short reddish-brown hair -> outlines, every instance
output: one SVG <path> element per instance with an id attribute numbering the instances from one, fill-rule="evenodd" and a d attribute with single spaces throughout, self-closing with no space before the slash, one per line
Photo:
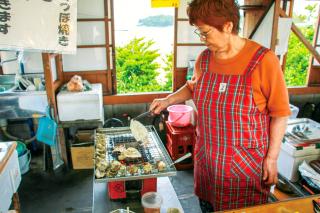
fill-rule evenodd
<path id="1" fill-rule="evenodd" d="M 238 34 L 239 30 L 239 21 L 240 19 L 239 6 L 236 0 L 192 0 L 189 4 L 187 9 L 187 13 L 189 17 L 189 23 L 196 26 L 199 21 L 205 24 L 212 26 L 216 28 L 220 31 L 222 31 L 223 27 L 226 22 L 233 22 L 233 27 L 232 34 Z"/>

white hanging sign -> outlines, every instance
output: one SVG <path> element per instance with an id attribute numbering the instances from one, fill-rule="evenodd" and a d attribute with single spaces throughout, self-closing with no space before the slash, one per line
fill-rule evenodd
<path id="1" fill-rule="evenodd" d="M 23 51 L 21 50 L 48 52 L 71 54 L 76 54 L 77 20 L 77 0 L 0 0 L 0 50 L 10 50 Z"/>

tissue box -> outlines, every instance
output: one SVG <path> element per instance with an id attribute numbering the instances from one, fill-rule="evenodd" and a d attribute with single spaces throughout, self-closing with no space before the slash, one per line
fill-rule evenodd
<path id="1" fill-rule="evenodd" d="M 61 121 L 65 121 L 88 120 L 101 120 L 103 123 L 104 119 L 103 104 L 102 85 L 100 84 L 92 84 L 92 91 L 76 92 L 60 91 L 57 96 L 57 100 L 59 119 Z"/>

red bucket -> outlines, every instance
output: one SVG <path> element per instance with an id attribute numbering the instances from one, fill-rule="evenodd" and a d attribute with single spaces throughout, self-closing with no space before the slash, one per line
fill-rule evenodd
<path id="1" fill-rule="evenodd" d="M 191 122 L 191 117 L 193 110 L 193 108 L 187 105 L 173 105 L 171 106 L 170 106 L 166 109 L 169 111 L 169 115 L 168 120 L 171 125 L 178 127 L 183 127 L 188 126 Z"/>

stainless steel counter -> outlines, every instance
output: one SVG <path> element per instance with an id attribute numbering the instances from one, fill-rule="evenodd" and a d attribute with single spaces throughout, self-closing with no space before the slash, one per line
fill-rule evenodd
<path id="1" fill-rule="evenodd" d="M 120 201 L 113 201 L 109 199 L 108 195 L 107 187 L 106 183 L 97 183 L 93 182 L 93 207 L 92 213 L 103 213 L 118 209 L 126 209 L 128 205 L 131 210 L 137 213 L 143 212 L 143 207 L 142 207 L 140 199 L 128 199 L 124 201 L 118 202 Z M 176 193 L 168 177 L 158 177 L 157 180 L 157 192 L 161 195 L 163 199 L 163 203 L 161 209 L 161 213 L 166 213 L 168 208 L 179 208 L 182 213 L 183 211 L 182 207 Z"/>

